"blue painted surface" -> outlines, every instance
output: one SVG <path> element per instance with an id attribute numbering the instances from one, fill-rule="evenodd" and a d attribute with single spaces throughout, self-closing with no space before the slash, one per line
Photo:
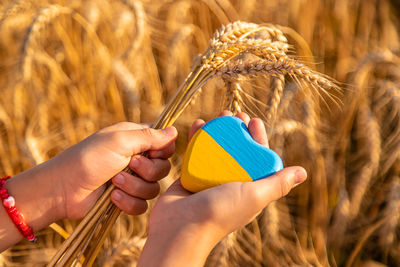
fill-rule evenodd
<path id="1" fill-rule="evenodd" d="M 214 119 L 203 126 L 202 129 L 208 133 L 215 141 L 237 161 L 242 168 L 244 168 L 253 180 L 261 179 L 271 175 L 280 170 L 283 169 L 283 162 L 277 153 L 259 144 L 253 140 L 244 122 L 238 118 L 230 116 L 225 116 Z"/>

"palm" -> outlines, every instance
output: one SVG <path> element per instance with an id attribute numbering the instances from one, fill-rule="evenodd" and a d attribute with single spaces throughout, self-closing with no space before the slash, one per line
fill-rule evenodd
<path id="1" fill-rule="evenodd" d="M 151 213 L 149 225 L 150 231 L 164 222 L 170 222 L 173 220 L 185 221 L 187 223 L 200 224 L 206 221 L 213 221 L 217 225 L 224 225 L 225 218 L 235 218 L 235 220 L 231 221 L 232 229 L 225 229 L 232 232 L 236 227 L 242 226 L 249 222 L 264 206 L 252 205 L 255 184 L 247 183 L 229 183 L 212 188 L 193 194 L 183 188 L 179 179 L 173 183 L 157 202 Z M 259 126 L 262 123 L 258 120 L 250 122 L 249 131 L 254 139 L 263 145 L 267 145 L 267 136 L 264 128 Z M 194 122 L 189 135 L 189 140 L 194 134 L 205 122 L 199 120 Z M 236 115 L 248 125 L 249 125 L 250 118 L 246 115 L 242 113 Z M 243 216 L 235 216 L 232 214 L 238 209 L 247 211 Z M 220 116 L 227 115 L 231 115 L 227 112 L 223 112 Z M 246 198 L 242 199 L 245 194 Z"/>
<path id="2" fill-rule="evenodd" d="M 288 167 L 265 179 L 258 180 L 253 182 L 238 182 L 228 183 L 207 189 L 193 194 L 183 188 L 178 178 L 159 199 L 150 214 L 148 239 L 142 253 L 138 266 L 160 266 L 160 262 L 154 255 L 161 257 L 163 266 L 199 266 L 204 265 L 205 258 L 218 241 L 231 232 L 243 226 L 252 220 L 265 206 L 289 193 L 290 189 L 306 179 L 306 171 L 300 167 Z M 268 142 L 264 126 L 259 119 L 251 119 L 243 113 L 236 115 L 245 122 L 253 139 L 257 142 L 266 146 Z M 195 120 L 189 135 L 190 139 L 205 121 Z M 195 246 L 197 253 L 192 253 Z M 223 115 L 230 115 L 226 111 Z"/>

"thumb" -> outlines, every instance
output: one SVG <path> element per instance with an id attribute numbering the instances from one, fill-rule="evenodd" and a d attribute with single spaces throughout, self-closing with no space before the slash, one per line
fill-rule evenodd
<path id="1" fill-rule="evenodd" d="M 130 149 L 129 153 L 134 154 L 138 154 L 146 151 L 163 149 L 176 140 L 178 134 L 176 128 L 172 126 L 161 130 L 149 128 L 144 128 L 142 129 L 129 131 L 130 133 L 128 144 Z"/>
<path id="2" fill-rule="evenodd" d="M 284 169 L 267 178 L 253 182 L 254 186 L 255 184 L 254 193 L 255 201 L 264 207 L 270 203 L 281 198 L 285 196 L 289 193 L 292 188 L 305 181 L 307 177 L 307 172 L 303 167 L 293 166 Z"/>

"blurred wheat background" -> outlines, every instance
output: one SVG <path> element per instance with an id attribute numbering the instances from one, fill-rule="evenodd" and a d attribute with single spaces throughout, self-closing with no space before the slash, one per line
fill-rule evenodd
<path id="1" fill-rule="evenodd" d="M 120 121 L 154 122 L 188 73 L 195 57 L 206 49 L 214 31 L 224 24 L 238 20 L 259 23 L 278 24 L 289 40 L 290 52 L 305 64 L 337 80 L 342 89 L 319 94 L 293 81 L 282 82 L 280 78 L 249 78 L 240 82 L 241 90 L 232 90 L 233 94 L 227 94 L 225 88 L 231 86 L 219 78 L 209 81 L 176 123 L 180 133 L 173 169 L 169 177 L 161 182 L 165 189 L 178 175 L 190 125 L 195 118 L 209 119 L 225 108 L 244 111 L 264 119 L 268 128 L 271 147 L 281 155 L 286 165 L 303 165 L 309 173 L 308 182 L 293 191 L 288 197 L 268 206 L 259 217 L 246 227 L 228 236 L 218 244 L 206 262 L 210 266 L 400 266 L 400 3 L 396 0 L 249 0 L 245 1 L 211 0 L 193 1 L 189 0 L 63 1 L 4 1 L 0 2 L 0 173 L 12 175 L 44 161 L 99 129 Z M 123 266 L 136 263 L 146 239 L 148 214 L 134 217 L 121 216 L 95 262 L 95 266 Z M 0 266 L 43 266 L 49 261 L 68 234 L 72 232 L 78 222 L 65 220 L 50 228 L 41 230 L 37 245 L 24 241 L 0 254 Z"/>

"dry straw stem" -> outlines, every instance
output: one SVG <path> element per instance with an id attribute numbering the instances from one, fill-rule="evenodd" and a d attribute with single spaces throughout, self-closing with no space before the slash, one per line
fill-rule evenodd
<path id="1" fill-rule="evenodd" d="M 273 26 L 265 26 L 238 21 L 224 26 L 216 32 L 210 42 L 209 47 L 202 55 L 198 57 L 189 74 L 168 104 L 154 125 L 155 129 L 162 129 L 172 125 L 180 115 L 200 88 L 210 79 L 216 76 L 222 76 L 226 79 L 235 80 L 238 76 L 275 75 L 282 78 L 286 73 L 301 85 L 305 83 L 319 91 L 324 91 L 329 88 L 337 88 L 332 81 L 286 55 L 288 45 L 285 38 L 280 30 Z M 110 202 L 109 195 L 114 188 L 112 184 L 71 236 L 63 245 L 48 266 L 57 265 L 61 266 L 79 259 L 82 255 L 86 255 L 84 265 L 92 265 L 107 235 L 119 214 L 117 207 Z M 282 89 L 282 84 L 277 87 L 278 94 L 271 102 L 276 109 Z M 231 92 L 236 98 L 238 94 L 236 89 Z M 128 167 L 124 171 L 131 172 Z M 248 60 L 242 60 L 245 56 Z M 237 103 L 236 108 L 240 107 Z M 233 88 L 229 86 L 228 90 Z"/>
<path id="2" fill-rule="evenodd" d="M 234 80 L 239 76 L 278 75 L 280 82 L 275 88 L 276 93 L 272 102 L 272 109 L 276 109 L 283 89 L 283 75 L 288 74 L 300 84 L 307 83 L 317 90 L 324 91 L 329 88 L 337 88 L 332 81 L 286 55 L 288 45 L 285 38 L 280 30 L 272 26 L 260 26 L 256 24 L 241 22 L 235 22 L 222 27 L 210 41 L 209 48 L 198 58 L 189 74 L 154 125 L 155 129 L 162 129 L 172 125 L 189 103 L 198 90 L 210 79 L 216 76 L 222 76 L 227 80 Z M 81 255 L 85 255 L 84 265 L 91 265 L 112 226 L 119 214 L 119 210 L 109 201 L 109 194 L 115 187 L 111 185 L 90 213 L 85 218 L 74 233 L 64 244 L 48 266 L 64 265 L 78 259 Z M 228 91 L 234 96 L 233 107 L 236 112 L 240 111 L 238 85 L 228 82 Z M 129 167 L 124 170 L 130 172 Z M 249 58 L 245 61 L 241 58 Z M 100 230 L 95 229 L 100 226 Z"/>
<path id="3" fill-rule="evenodd" d="M 156 124 L 156 126 L 167 126 L 172 125 L 171 121 L 174 121 L 184 109 L 192 97 L 207 81 L 215 76 L 221 76 L 227 80 L 236 80 L 242 76 L 283 75 L 288 74 L 300 84 L 308 84 L 318 92 L 324 92 L 329 88 L 337 88 L 334 82 L 304 65 L 291 58 L 284 53 L 289 48 L 286 39 L 278 28 L 271 26 L 260 26 L 256 24 L 240 22 L 234 22 L 222 28 L 214 34 L 214 37 L 210 40 L 209 47 L 202 55 L 198 57 L 191 71 L 185 81 L 178 90 Z"/>
<path id="4" fill-rule="evenodd" d="M 344 111 L 348 115 L 337 130 L 337 143 L 332 146 L 337 148 L 336 155 L 336 161 L 331 164 L 337 168 L 330 182 L 331 198 L 337 198 L 337 203 L 332 211 L 332 223 L 329 230 L 330 239 L 328 243 L 339 263 L 344 263 L 349 266 L 369 252 L 379 250 L 383 262 L 398 264 L 398 259 L 393 250 L 397 241 L 393 224 L 398 224 L 398 218 L 388 214 L 388 210 L 395 211 L 398 205 L 397 196 L 390 190 L 390 186 L 396 187 L 396 180 L 399 172 L 398 163 L 398 151 L 400 139 L 399 122 L 400 115 L 398 103 L 398 95 L 400 84 L 398 69 L 400 63 L 398 55 L 388 50 L 368 54 L 360 64 L 353 77 L 354 88 L 349 93 L 349 100 Z M 350 255 L 343 253 L 342 247 L 352 248 Z M 378 243 L 371 241 L 376 238 L 380 241 Z M 347 256 L 346 262 L 342 259 Z"/>
<path id="5" fill-rule="evenodd" d="M 267 121 L 270 144 L 282 157 L 286 165 L 303 165 L 309 173 L 309 180 L 276 205 L 273 215 L 260 220 L 261 238 L 256 227 L 247 227 L 247 231 L 238 231 L 234 237 L 218 246 L 218 253 L 209 257 L 209 265 L 236 266 L 252 265 L 242 251 L 260 237 L 262 242 L 262 264 L 266 266 L 306 265 L 345 266 L 354 248 L 359 247 L 353 262 L 354 267 L 379 263 L 389 266 L 400 266 L 399 223 L 395 216 L 390 217 L 359 245 L 365 232 L 381 218 L 397 213 L 396 182 L 399 178 L 400 125 L 399 120 L 399 13 L 396 1 L 386 0 L 315 0 L 199 1 L 185 0 L 175 1 L 39 0 L 2 0 L 0 4 L 0 82 L 2 93 L 0 101 L 1 163 L 2 173 L 15 174 L 51 157 L 96 130 L 122 120 L 154 121 L 186 76 L 195 55 L 206 50 L 209 37 L 220 25 L 239 18 L 257 23 L 275 22 L 290 44 L 288 53 L 305 65 L 313 57 L 307 49 L 308 43 L 318 64 L 312 65 L 351 87 L 339 96 L 344 103 L 343 110 L 334 108 L 329 112 L 315 100 L 315 91 L 304 84 L 302 90 L 287 74 L 274 121 L 267 119 L 274 90 L 273 79 L 264 75 L 249 79 L 245 75 L 231 80 L 240 96 L 239 108 L 253 116 L 258 116 Z M 121 216 L 106 241 L 94 265 L 135 265 L 147 234 L 148 214 L 141 216 Z M 39 243 L 34 245 L 23 242 L 2 253 L 0 266 L 45 265 L 64 240 L 60 235 L 48 228 L 39 233 Z M 180 132 L 174 164 L 178 165 L 186 143 L 185 134 L 194 118 L 211 118 L 226 93 L 221 79 L 212 79 L 204 87 L 204 91 L 180 118 L 176 125 Z M 24 82 L 20 63 L 24 62 L 22 51 L 30 26 L 41 9 L 57 4 L 78 13 L 94 29 L 95 37 L 67 12 L 49 20 L 30 41 L 33 52 L 31 74 Z M 369 178 L 367 174 L 373 157 L 367 157 L 368 141 L 381 144 L 378 173 Z M 335 228 L 339 213 L 354 214 L 351 199 L 361 199 L 358 214 L 352 219 L 347 216 L 343 234 Z M 377 125 L 381 141 L 373 141 L 365 127 Z M 65 220 L 59 223 L 70 235 L 78 222 Z M 368 180 L 364 193 L 357 196 L 356 183 L 364 186 L 360 174 Z M 97 36 L 112 60 L 98 53 Z M 328 181 L 328 191 L 318 188 L 322 181 Z M 161 182 L 165 187 L 174 179 L 169 177 Z M 248 253 L 258 262 L 258 253 Z M 369 115 L 377 123 L 367 124 Z M 332 242 L 335 237 L 344 242 Z M 271 231 L 263 230 L 271 225 Z M 247 60 L 245 56 L 236 59 Z"/>

